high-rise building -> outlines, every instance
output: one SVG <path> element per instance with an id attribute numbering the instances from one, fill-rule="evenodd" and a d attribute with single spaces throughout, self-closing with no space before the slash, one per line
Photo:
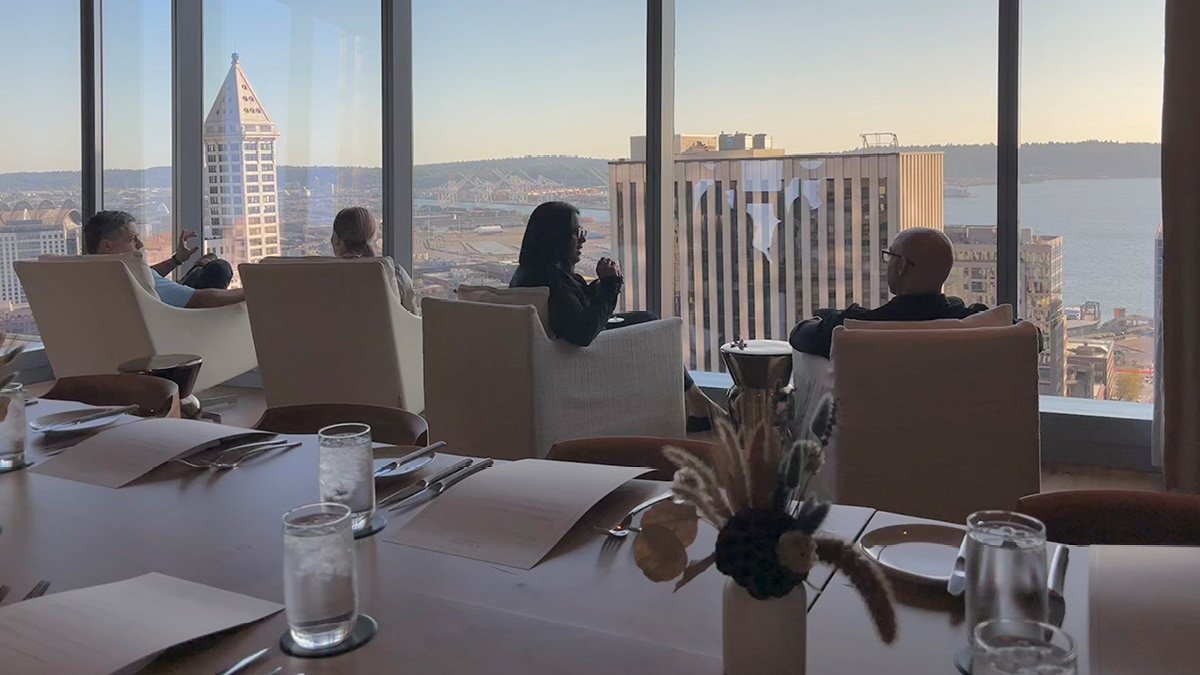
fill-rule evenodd
<path id="1" fill-rule="evenodd" d="M 235 53 L 229 70 L 204 123 L 204 134 L 208 205 L 205 221 L 207 250 L 228 261 L 234 268 L 236 285 L 238 265 L 280 254 L 279 212 L 276 164 L 276 148 L 280 135 L 275 124 L 264 108 L 243 70 Z"/>
<path id="2" fill-rule="evenodd" d="M 1062 236 L 1034 235 L 1029 228 L 1020 231 L 1019 286 L 1022 292 L 1017 299 L 1016 315 L 1035 324 L 1042 331 L 1043 345 L 1039 360 L 1039 390 L 1044 395 L 1063 396 L 1067 394 L 1067 340 L 1066 319 L 1063 307 Z M 955 265 L 943 289 L 946 294 L 959 297 L 966 303 L 995 304 L 997 295 L 996 273 L 997 232 L 995 226 L 946 226 L 945 231 L 955 247 Z"/>
<path id="3" fill-rule="evenodd" d="M 942 227 L 943 154 L 886 152 L 837 155 L 788 155 L 781 149 L 755 148 L 751 135 L 750 149 L 678 153 L 674 162 L 676 219 L 674 230 L 675 276 L 675 314 L 684 320 L 684 355 L 689 368 L 714 371 L 723 369 L 718 346 L 736 337 L 786 339 L 792 327 L 817 309 L 858 303 L 871 308 L 885 303 L 889 296 L 880 252 L 899 230 L 915 226 Z M 626 311 L 645 308 L 645 164 L 641 161 L 610 162 L 610 198 L 611 246 L 628 280 L 621 300 Z"/>
<path id="4" fill-rule="evenodd" d="M 78 255 L 80 251 L 81 214 L 76 206 L 67 201 L 57 205 L 45 200 L 36 207 L 22 201 L 10 206 L 0 203 L 0 292 L 0 301 L 6 311 L 26 305 L 27 300 L 12 263 L 24 260 L 36 260 L 43 255 Z"/>

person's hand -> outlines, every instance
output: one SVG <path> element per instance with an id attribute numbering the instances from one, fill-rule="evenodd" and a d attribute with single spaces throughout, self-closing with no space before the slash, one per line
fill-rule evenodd
<path id="1" fill-rule="evenodd" d="M 598 262 L 596 268 L 596 275 L 600 280 L 611 277 L 619 278 L 622 276 L 619 265 L 616 261 L 606 257 L 602 257 Z"/>
<path id="2" fill-rule="evenodd" d="M 188 242 L 197 236 L 194 231 L 185 230 L 180 233 L 175 254 L 176 260 L 181 263 L 190 258 L 199 248 L 199 246 L 189 246 Z"/>

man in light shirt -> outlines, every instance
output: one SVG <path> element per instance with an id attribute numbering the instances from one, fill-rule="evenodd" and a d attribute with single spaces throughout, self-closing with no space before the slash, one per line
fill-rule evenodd
<path id="1" fill-rule="evenodd" d="M 228 263 L 210 254 L 201 257 L 179 284 L 166 276 L 184 263 L 198 248 L 188 246 L 188 241 L 195 237 L 195 232 L 184 231 L 180 236 L 177 251 L 169 259 L 149 266 L 154 273 L 155 290 L 161 301 L 169 305 L 182 308 L 218 307 L 243 302 L 245 297 L 243 289 L 228 289 L 233 270 Z M 121 211 L 100 211 L 87 221 L 83 229 L 83 247 L 86 254 L 120 254 L 141 250 L 143 246 L 137 231 L 135 218 L 129 213 Z"/>

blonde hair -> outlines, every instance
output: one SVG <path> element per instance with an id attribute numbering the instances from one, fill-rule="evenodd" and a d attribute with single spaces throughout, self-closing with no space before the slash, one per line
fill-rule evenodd
<path id="1" fill-rule="evenodd" d="M 378 228 L 376 220 L 369 210 L 363 207 L 356 206 L 342 209 L 337 214 L 333 223 L 333 231 L 343 243 L 348 254 L 365 257 L 374 257 L 376 254 L 372 244 L 377 234 Z"/>

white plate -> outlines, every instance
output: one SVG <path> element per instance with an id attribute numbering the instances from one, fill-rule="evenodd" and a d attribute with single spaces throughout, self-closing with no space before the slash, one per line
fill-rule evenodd
<path id="1" fill-rule="evenodd" d="M 72 420 L 98 412 L 94 409 L 88 409 L 55 413 L 39 417 L 29 423 L 29 427 L 36 432 L 44 433 L 48 435 L 73 434 L 96 430 L 109 426 L 118 421 L 123 413 L 116 413 L 112 415 L 74 424 L 71 424 Z"/>
<path id="2" fill-rule="evenodd" d="M 865 555 L 879 564 L 886 572 L 915 583 L 947 585 L 962 540 L 966 533 L 965 528 L 948 525 L 912 523 L 882 527 L 868 532 L 861 538 L 859 545 Z"/>
<path id="3" fill-rule="evenodd" d="M 377 471 L 384 466 L 395 460 L 418 450 L 424 446 L 397 446 L 388 445 L 375 448 L 373 471 Z M 412 473 L 429 464 L 433 458 L 433 453 L 417 458 L 399 466 L 391 471 L 375 478 L 390 478 Z"/>

